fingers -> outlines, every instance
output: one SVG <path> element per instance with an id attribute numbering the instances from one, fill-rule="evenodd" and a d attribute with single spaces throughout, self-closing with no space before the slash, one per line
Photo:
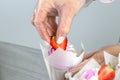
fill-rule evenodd
<path id="1" fill-rule="evenodd" d="M 41 37 L 43 38 L 44 40 L 46 40 L 48 43 L 50 39 L 50 36 L 55 35 L 56 34 L 56 30 L 57 30 L 57 24 L 56 24 L 56 16 L 47 16 L 47 12 L 43 12 L 43 11 L 42 12 L 40 11 L 39 14 L 38 14 L 35 12 L 33 13 L 33 16 L 32 16 L 32 24 L 35 26 L 36 26 L 37 29 L 39 31 Z M 36 15 L 38 15 L 36 16 Z M 36 14 L 36 15 L 35 14 Z"/>
<path id="2" fill-rule="evenodd" d="M 66 37 L 69 32 L 71 26 L 72 20 L 74 16 L 74 14 L 69 13 L 69 11 L 65 8 L 63 9 L 59 12 L 58 28 L 57 29 L 56 36 L 57 40 L 59 37 Z"/>
<path id="3" fill-rule="evenodd" d="M 39 0 L 38 2 L 38 6 L 37 6 L 35 11 L 33 12 L 32 19 L 32 23 L 35 27 L 36 26 L 37 29 L 41 37 L 48 42 L 49 42 L 50 38 L 51 35 L 56 34 L 56 38 L 58 39 L 58 37 L 67 37 L 65 36 L 69 33 L 71 25 L 73 18 L 79 10 L 83 5 L 85 1 L 83 0 L 75 0 L 73 3 L 73 0 L 66 1 L 62 0 L 64 1 L 58 0 Z M 58 28 L 55 20 L 55 16 L 56 16 L 59 15 L 59 17 Z"/>
<path id="4" fill-rule="evenodd" d="M 50 37 L 49 32 L 48 34 L 49 28 L 47 27 L 48 25 L 46 23 L 47 15 L 47 11 L 44 9 L 39 9 L 41 10 L 34 11 L 32 18 L 32 22 L 34 26 L 35 25 L 37 30 L 38 30 L 39 33 L 42 38 L 43 39 L 47 41 L 48 43 L 50 39 Z"/>
<path id="5" fill-rule="evenodd" d="M 35 26 L 39 33 L 42 39 L 43 39 L 49 43 L 50 41 L 50 36 L 51 36 L 56 33 L 56 29 L 58 29 L 56 27 L 57 25 L 55 21 L 56 17 L 55 19 L 56 16 L 54 15 L 58 15 L 57 14 L 55 10 L 52 10 L 51 5 L 51 1 L 43 0 L 45 1 L 39 0 L 37 5 L 35 9 L 31 18 L 31 21 L 34 26 Z"/>
<path id="6" fill-rule="evenodd" d="M 56 34 L 57 26 L 56 20 L 56 16 L 48 16 L 48 18 L 47 22 L 49 26 L 51 33 L 50 35 L 52 36 Z"/>
<path id="7" fill-rule="evenodd" d="M 68 32 L 69 33 L 72 21 L 74 17 L 84 5 L 85 4 L 85 0 L 78 0 L 72 1 L 74 0 L 68 0 L 70 1 L 65 1 L 63 5 L 62 6 L 58 8 L 58 14 L 59 16 L 58 27 L 56 35 L 57 39 L 62 36 L 63 37 L 67 36 Z"/>

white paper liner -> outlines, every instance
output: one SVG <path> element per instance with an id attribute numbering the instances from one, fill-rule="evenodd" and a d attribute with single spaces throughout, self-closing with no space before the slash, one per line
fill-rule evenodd
<path id="1" fill-rule="evenodd" d="M 97 61 L 92 58 L 88 63 L 87 61 L 87 64 L 76 74 L 72 77 L 71 76 L 69 72 L 68 72 L 64 75 L 70 80 L 79 80 L 82 75 L 86 70 L 95 68 L 99 68 L 101 66 L 96 62 Z M 69 76 L 69 77 L 68 78 L 68 76 Z"/>
<path id="2" fill-rule="evenodd" d="M 75 53 L 67 53 L 63 50 L 60 48 L 59 48 L 54 52 L 52 53 L 54 54 L 49 55 L 51 56 L 46 57 L 46 59 L 49 63 L 50 65 L 58 69 L 67 70 L 72 67 L 76 65 L 81 62 L 84 54 L 83 52 L 78 58 Z"/>
<path id="3" fill-rule="evenodd" d="M 117 61 L 119 61 L 119 57 L 116 57 L 105 51 L 104 50 L 104 54 L 105 64 L 109 64 L 110 63 L 112 67 L 116 68 L 115 72 L 115 76 L 114 80 L 120 80 L 120 66 L 118 69 L 117 66 L 119 62 Z"/>
<path id="4" fill-rule="evenodd" d="M 79 79 L 83 72 L 84 73 L 86 70 L 94 68 L 99 68 L 101 66 L 96 62 L 97 61 L 92 58 L 80 71 L 74 76 L 74 78 Z"/>
<path id="5" fill-rule="evenodd" d="M 105 64 L 109 64 L 110 63 L 112 67 L 114 67 L 115 68 L 118 63 L 118 57 L 116 57 L 105 51 L 104 50 L 104 54 Z"/>
<path id="6" fill-rule="evenodd" d="M 120 67 L 116 72 L 115 79 L 113 80 L 120 80 Z"/>
<path id="7" fill-rule="evenodd" d="M 48 50 L 50 49 L 49 45 L 43 45 L 45 44 L 41 45 L 40 43 L 40 45 L 42 52 L 43 56 L 47 69 L 50 79 L 51 80 L 64 80 L 65 75 L 64 77 L 66 71 L 70 68 L 78 64 L 82 61 L 84 53 L 84 52 L 79 56 L 78 57 L 73 53 L 68 53 L 63 50 L 60 48 L 59 48 L 50 55 L 48 55 Z"/>

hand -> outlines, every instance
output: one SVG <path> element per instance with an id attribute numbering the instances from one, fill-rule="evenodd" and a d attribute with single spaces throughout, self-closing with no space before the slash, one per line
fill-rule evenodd
<path id="1" fill-rule="evenodd" d="M 118 56 L 118 55 L 120 52 L 120 44 L 116 44 L 114 45 L 106 46 L 102 48 L 92 52 L 87 53 L 84 57 L 84 58 L 83 62 L 79 64 L 76 66 L 74 66 L 74 67 L 70 69 L 70 74 L 71 72 L 73 76 L 79 71 L 80 71 L 85 64 L 92 58 L 93 58 L 101 65 L 103 65 L 105 63 L 104 60 L 104 54 L 103 56 L 104 52 L 105 51 L 111 54 L 111 55 Z"/>
<path id="2" fill-rule="evenodd" d="M 38 0 L 38 3 L 33 13 L 32 18 L 31 20 L 34 26 L 36 26 L 37 29 L 41 37 L 48 42 L 50 42 L 50 36 L 55 35 L 56 35 L 56 39 L 60 38 L 58 37 L 63 37 L 67 36 L 68 32 L 69 32 L 72 21 L 74 17 L 78 12 L 84 5 L 86 0 Z M 56 22 L 56 16 L 58 16 L 59 17 L 58 24 Z"/>

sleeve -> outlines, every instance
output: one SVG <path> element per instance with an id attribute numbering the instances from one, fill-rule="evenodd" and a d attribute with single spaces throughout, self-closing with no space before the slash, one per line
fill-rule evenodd
<path id="1" fill-rule="evenodd" d="M 100 2 L 105 3 L 111 3 L 115 0 L 99 0 Z"/>
<path id="2" fill-rule="evenodd" d="M 85 5 L 84 7 L 88 7 L 89 5 L 90 4 L 94 1 L 98 1 L 102 3 L 111 3 L 115 0 L 86 0 Z"/>

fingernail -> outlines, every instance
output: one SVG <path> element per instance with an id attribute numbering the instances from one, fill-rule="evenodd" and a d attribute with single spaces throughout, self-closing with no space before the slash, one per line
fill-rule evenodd
<path id="1" fill-rule="evenodd" d="M 62 43 L 65 38 L 66 37 L 61 36 L 63 37 L 59 37 L 57 41 L 58 44 Z"/>

